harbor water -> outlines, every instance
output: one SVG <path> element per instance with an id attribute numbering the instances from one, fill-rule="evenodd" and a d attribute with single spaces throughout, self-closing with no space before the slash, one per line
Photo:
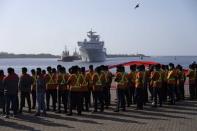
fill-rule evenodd
<path id="1" fill-rule="evenodd" d="M 77 65 L 81 67 L 83 66 L 87 68 L 91 64 L 95 66 L 95 67 L 99 65 L 111 65 L 118 64 L 126 62 L 135 61 L 149 61 L 158 62 L 162 64 L 168 64 L 171 62 L 175 64 L 175 65 L 179 64 L 183 66 L 184 68 L 188 68 L 189 64 L 190 64 L 194 61 L 197 61 L 197 56 L 179 56 L 175 57 L 171 56 L 163 56 L 158 57 L 154 56 L 155 57 L 145 57 L 142 59 L 138 57 L 130 57 L 112 58 L 106 58 L 108 59 L 104 62 L 88 63 L 80 61 L 69 62 L 65 62 L 57 61 L 59 59 L 45 59 L 29 58 L 11 59 L 0 59 L 0 69 L 3 69 L 5 72 L 6 74 L 6 69 L 9 67 L 11 67 L 15 69 L 16 73 L 18 73 L 20 74 L 22 66 L 23 67 L 27 67 L 29 71 L 38 67 L 43 68 L 41 69 L 46 69 L 47 66 L 50 66 L 56 68 L 57 65 L 60 64 L 66 67 L 66 69 L 67 69 L 74 65 Z"/>

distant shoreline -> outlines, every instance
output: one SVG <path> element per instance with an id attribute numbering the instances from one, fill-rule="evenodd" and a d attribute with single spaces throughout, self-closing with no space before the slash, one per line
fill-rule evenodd
<path id="1" fill-rule="evenodd" d="M 0 52 L 0 59 L 6 59 L 21 58 L 59 58 L 62 56 L 50 54 L 48 53 L 32 54 L 17 54 L 4 52 Z M 106 58 L 110 58 L 125 57 L 150 57 L 142 54 L 135 54 L 137 55 L 131 54 L 133 55 L 125 54 L 108 54 L 107 53 Z"/>
<path id="2" fill-rule="evenodd" d="M 7 53 L 4 52 L 0 53 L 0 58 L 4 59 L 2 58 L 6 59 L 11 58 L 60 58 L 60 56 L 56 55 L 49 54 L 47 53 L 33 54 L 19 54 Z"/>

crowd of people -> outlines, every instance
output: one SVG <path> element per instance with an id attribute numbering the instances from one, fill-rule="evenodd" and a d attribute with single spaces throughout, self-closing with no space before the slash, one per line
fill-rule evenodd
<path id="1" fill-rule="evenodd" d="M 31 74 L 28 74 L 28 71 L 26 67 L 22 67 L 22 75 L 19 77 L 11 67 L 7 69 L 7 76 L 5 76 L 4 71 L 0 69 L 0 107 L 5 118 L 9 118 L 11 109 L 13 112 L 13 116 L 23 113 L 23 108 L 25 105 L 25 100 L 27 100 L 28 110 L 29 113 L 36 109 L 35 116 L 46 116 L 46 112 L 51 111 L 58 113 L 64 112 L 68 115 L 72 115 L 74 110 L 76 110 L 78 115 L 81 115 L 83 111 L 89 112 L 91 106 L 92 112 L 103 111 L 111 106 L 111 94 L 110 90 L 112 86 L 112 82 L 116 82 L 116 93 L 117 95 L 115 112 L 124 111 L 131 106 L 129 105 L 135 104 L 137 110 L 142 110 L 144 105 L 148 102 L 152 102 L 152 106 L 156 108 L 158 106 L 162 107 L 163 103 L 175 104 L 177 101 L 185 99 L 185 93 L 184 86 L 187 76 L 189 79 L 189 87 L 190 99 L 197 99 L 197 64 L 194 63 L 189 66 L 189 70 L 186 74 L 181 65 L 174 66 L 171 62 L 169 65 L 151 65 L 147 68 L 143 65 L 131 65 L 129 73 L 125 71 L 125 67 L 122 65 L 117 66 L 116 73 L 112 73 L 107 66 L 102 65 L 95 68 L 91 64 L 87 72 L 85 67 L 73 66 L 67 70 L 62 65 L 58 65 L 56 69 L 49 66 L 46 70 L 39 68 L 31 70 Z"/>

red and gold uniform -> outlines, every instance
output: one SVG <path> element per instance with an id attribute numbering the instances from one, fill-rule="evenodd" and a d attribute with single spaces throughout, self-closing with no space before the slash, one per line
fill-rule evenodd
<path id="1" fill-rule="evenodd" d="M 52 98 L 53 111 L 56 111 L 57 95 L 57 89 L 58 85 L 57 80 L 57 74 L 55 73 L 49 73 L 45 75 L 46 85 L 46 98 L 47 110 L 50 110 L 49 106 L 50 104 L 50 95 Z"/>

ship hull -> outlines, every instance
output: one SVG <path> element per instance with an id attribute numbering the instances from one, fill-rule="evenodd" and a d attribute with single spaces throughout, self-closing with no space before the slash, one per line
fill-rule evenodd
<path id="1" fill-rule="evenodd" d="M 91 62 L 101 62 L 105 61 L 106 57 L 106 53 L 101 49 L 88 49 L 80 48 L 80 52 L 82 59 L 82 61 Z"/>

